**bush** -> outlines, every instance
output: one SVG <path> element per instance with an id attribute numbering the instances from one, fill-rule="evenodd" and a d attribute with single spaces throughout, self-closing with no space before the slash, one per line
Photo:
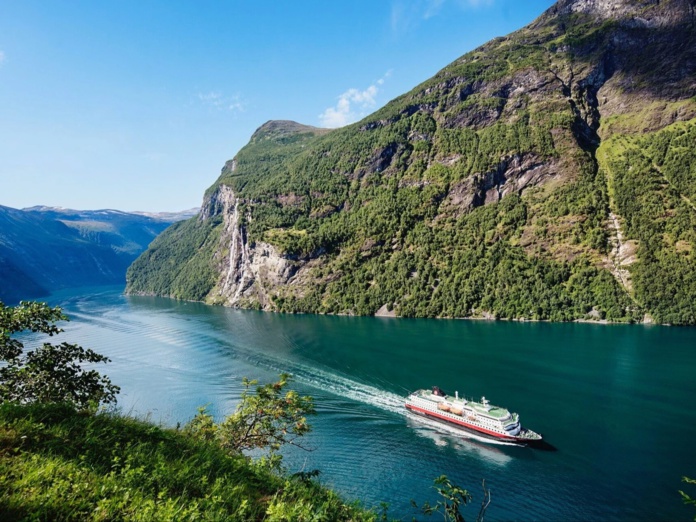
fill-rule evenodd
<path id="1" fill-rule="evenodd" d="M 54 323 L 68 319 L 58 307 L 52 308 L 44 303 L 22 302 L 17 307 L 8 307 L 0 302 L 0 361 L 6 364 L 0 370 L 0 401 L 22 403 L 67 403 L 81 409 L 114 403 L 120 388 L 95 370 L 86 370 L 81 367 L 82 363 L 102 363 L 109 362 L 108 358 L 89 349 L 85 349 L 75 344 L 63 343 L 56 345 L 46 342 L 25 354 L 23 342 L 12 336 L 27 331 L 53 336 L 63 331 Z"/>

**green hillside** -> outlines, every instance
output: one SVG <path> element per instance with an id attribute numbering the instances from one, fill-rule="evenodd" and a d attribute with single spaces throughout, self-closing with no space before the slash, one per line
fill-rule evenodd
<path id="1" fill-rule="evenodd" d="M 175 521 L 196 520 L 272 520 L 378 520 L 377 514 L 346 503 L 330 490 L 313 481 L 272 472 L 268 466 L 239 454 L 232 454 L 215 443 L 201 441 L 180 430 L 162 428 L 146 422 L 111 414 L 79 413 L 69 406 L 50 404 L 23 406 L 7 403 L 0 406 L 0 513 L 4 521 L 23 520 L 110 520 Z"/>
<path id="2" fill-rule="evenodd" d="M 468 53 L 425 82 L 358 123 L 331 132 L 288 122 L 269 122 L 259 129 L 206 193 L 200 216 L 165 231 L 129 269 L 127 291 L 287 312 L 382 314 L 422 317 L 485 317 L 566 320 L 654 321 L 681 324 L 696 323 L 696 279 L 694 275 L 696 165 L 693 145 L 696 134 L 696 45 L 693 1 L 671 0 L 657 4 L 647 0 L 613 3 L 563 0 L 529 26 Z"/>

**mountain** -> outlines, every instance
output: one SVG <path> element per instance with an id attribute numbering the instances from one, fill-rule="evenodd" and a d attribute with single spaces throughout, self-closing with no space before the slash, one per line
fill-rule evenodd
<path id="1" fill-rule="evenodd" d="M 356 124 L 330 131 L 287 122 L 268 122 L 258 129 L 205 194 L 199 216 L 177 224 L 156 239 L 129 269 L 127 291 L 277 311 L 443 317 L 488 317 L 563 320 L 653 321 L 677 324 L 696 324 L 696 2 L 692 0 L 561 0 L 526 28 L 488 43 L 458 59 L 431 78 Z"/>
<path id="2" fill-rule="evenodd" d="M 127 268 L 155 237 L 177 219 L 186 219 L 195 215 L 195 211 L 148 216 L 112 210 L 80 211 L 60 208 L 38 206 L 21 210 L 0 206 L 0 301 L 9 302 L 44 296 L 54 290 L 87 285 L 116 284 L 124 282 Z"/>
<path id="3" fill-rule="evenodd" d="M 193 208 L 182 211 L 176 212 L 150 212 L 134 211 L 129 213 L 149 217 L 158 221 L 162 221 L 172 223 L 192 218 L 198 214 L 200 208 Z"/>

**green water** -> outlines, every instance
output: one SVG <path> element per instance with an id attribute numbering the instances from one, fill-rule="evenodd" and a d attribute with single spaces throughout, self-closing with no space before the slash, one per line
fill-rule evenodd
<path id="1" fill-rule="evenodd" d="M 108 373 L 122 388 L 120 403 L 123 410 L 172 424 L 189 420 L 199 405 L 208 404 L 218 416 L 231 412 L 239 396 L 242 376 L 271 380 L 280 370 L 295 374 L 297 389 L 315 397 L 319 412 L 307 441 L 314 452 L 289 452 L 284 459 L 291 471 L 320 469 L 320 480 L 351 499 L 362 499 L 369 507 L 388 501 L 391 515 L 412 519 L 410 500 L 432 500 L 432 480 L 443 473 L 472 491 L 476 505 L 483 478 L 493 493 L 486 520 L 690 520 L 696 513 L 681 503 L 682 475 L 696 477 L 696 413 L 692 405 L 696 394 L 696 329 L 645 326 L 422 320 L 284 315 L 226 309 L 164 299 L 124 297 L 113 290 L 96 290 L 78 295 L 63 294 L 53 297 L 72 317 L 64 336 L 113 358 Z M 481 442 L 406 414 L 402 399 L 411 390 L 434 385 L 465 396 L 482 397 L 520 414 L 523 425 L 543 434 L 555 452 Z M 475 519 L 478 506 L 468 508 L 467 519 Z"/>

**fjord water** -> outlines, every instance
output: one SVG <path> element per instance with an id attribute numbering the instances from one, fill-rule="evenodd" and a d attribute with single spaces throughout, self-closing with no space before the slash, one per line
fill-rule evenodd
<path id="1" fill-rule="evenodd" d="M 696 477 L 696 378 L 696 329 L 655 326 L 528 323 L 287 315 L 227 309 L 159 298 L 121 296 L 114 288 L 53 295 L 51 302 L 62 306 L 71 318 L 62 337 L 109 356 L 113 362 L 104 370 L 123 389 L 118 402 L 123 411 L 170 425 L 187 422 L 203 404 L 219 417 L 231 412 L 240 396 L 242 376 L 268 381 L 284 370 L 295 375 L 295 388 L 314 397 L 319 415 L 311 419 L 314 430 L 305 441 L 314 451 L 288 451 L 284 460 L 290 471 L 320 469 L 320 480 L 349 499 L 362 499 L 369 508 L 387 501 L 390 515 L 410 519 L 415 514 L 409 500 L 434 500 L 431 481 L 442 473 L 474 494 L 474 505 L 465 510 L 474 519 L 481 499 L 480 482 L 484 477 L 493 497 L 485 520 L 680 520 L 694 516 L 677 494 L 683 475 Z M 494 404 L 519 412 L 524 425 L 541 432 L 556 451 L 548 451 L 484 442 L 406 414 L 402 400 L 409 390 L 435 385 L 471 398 L 485 395 Z"/>

